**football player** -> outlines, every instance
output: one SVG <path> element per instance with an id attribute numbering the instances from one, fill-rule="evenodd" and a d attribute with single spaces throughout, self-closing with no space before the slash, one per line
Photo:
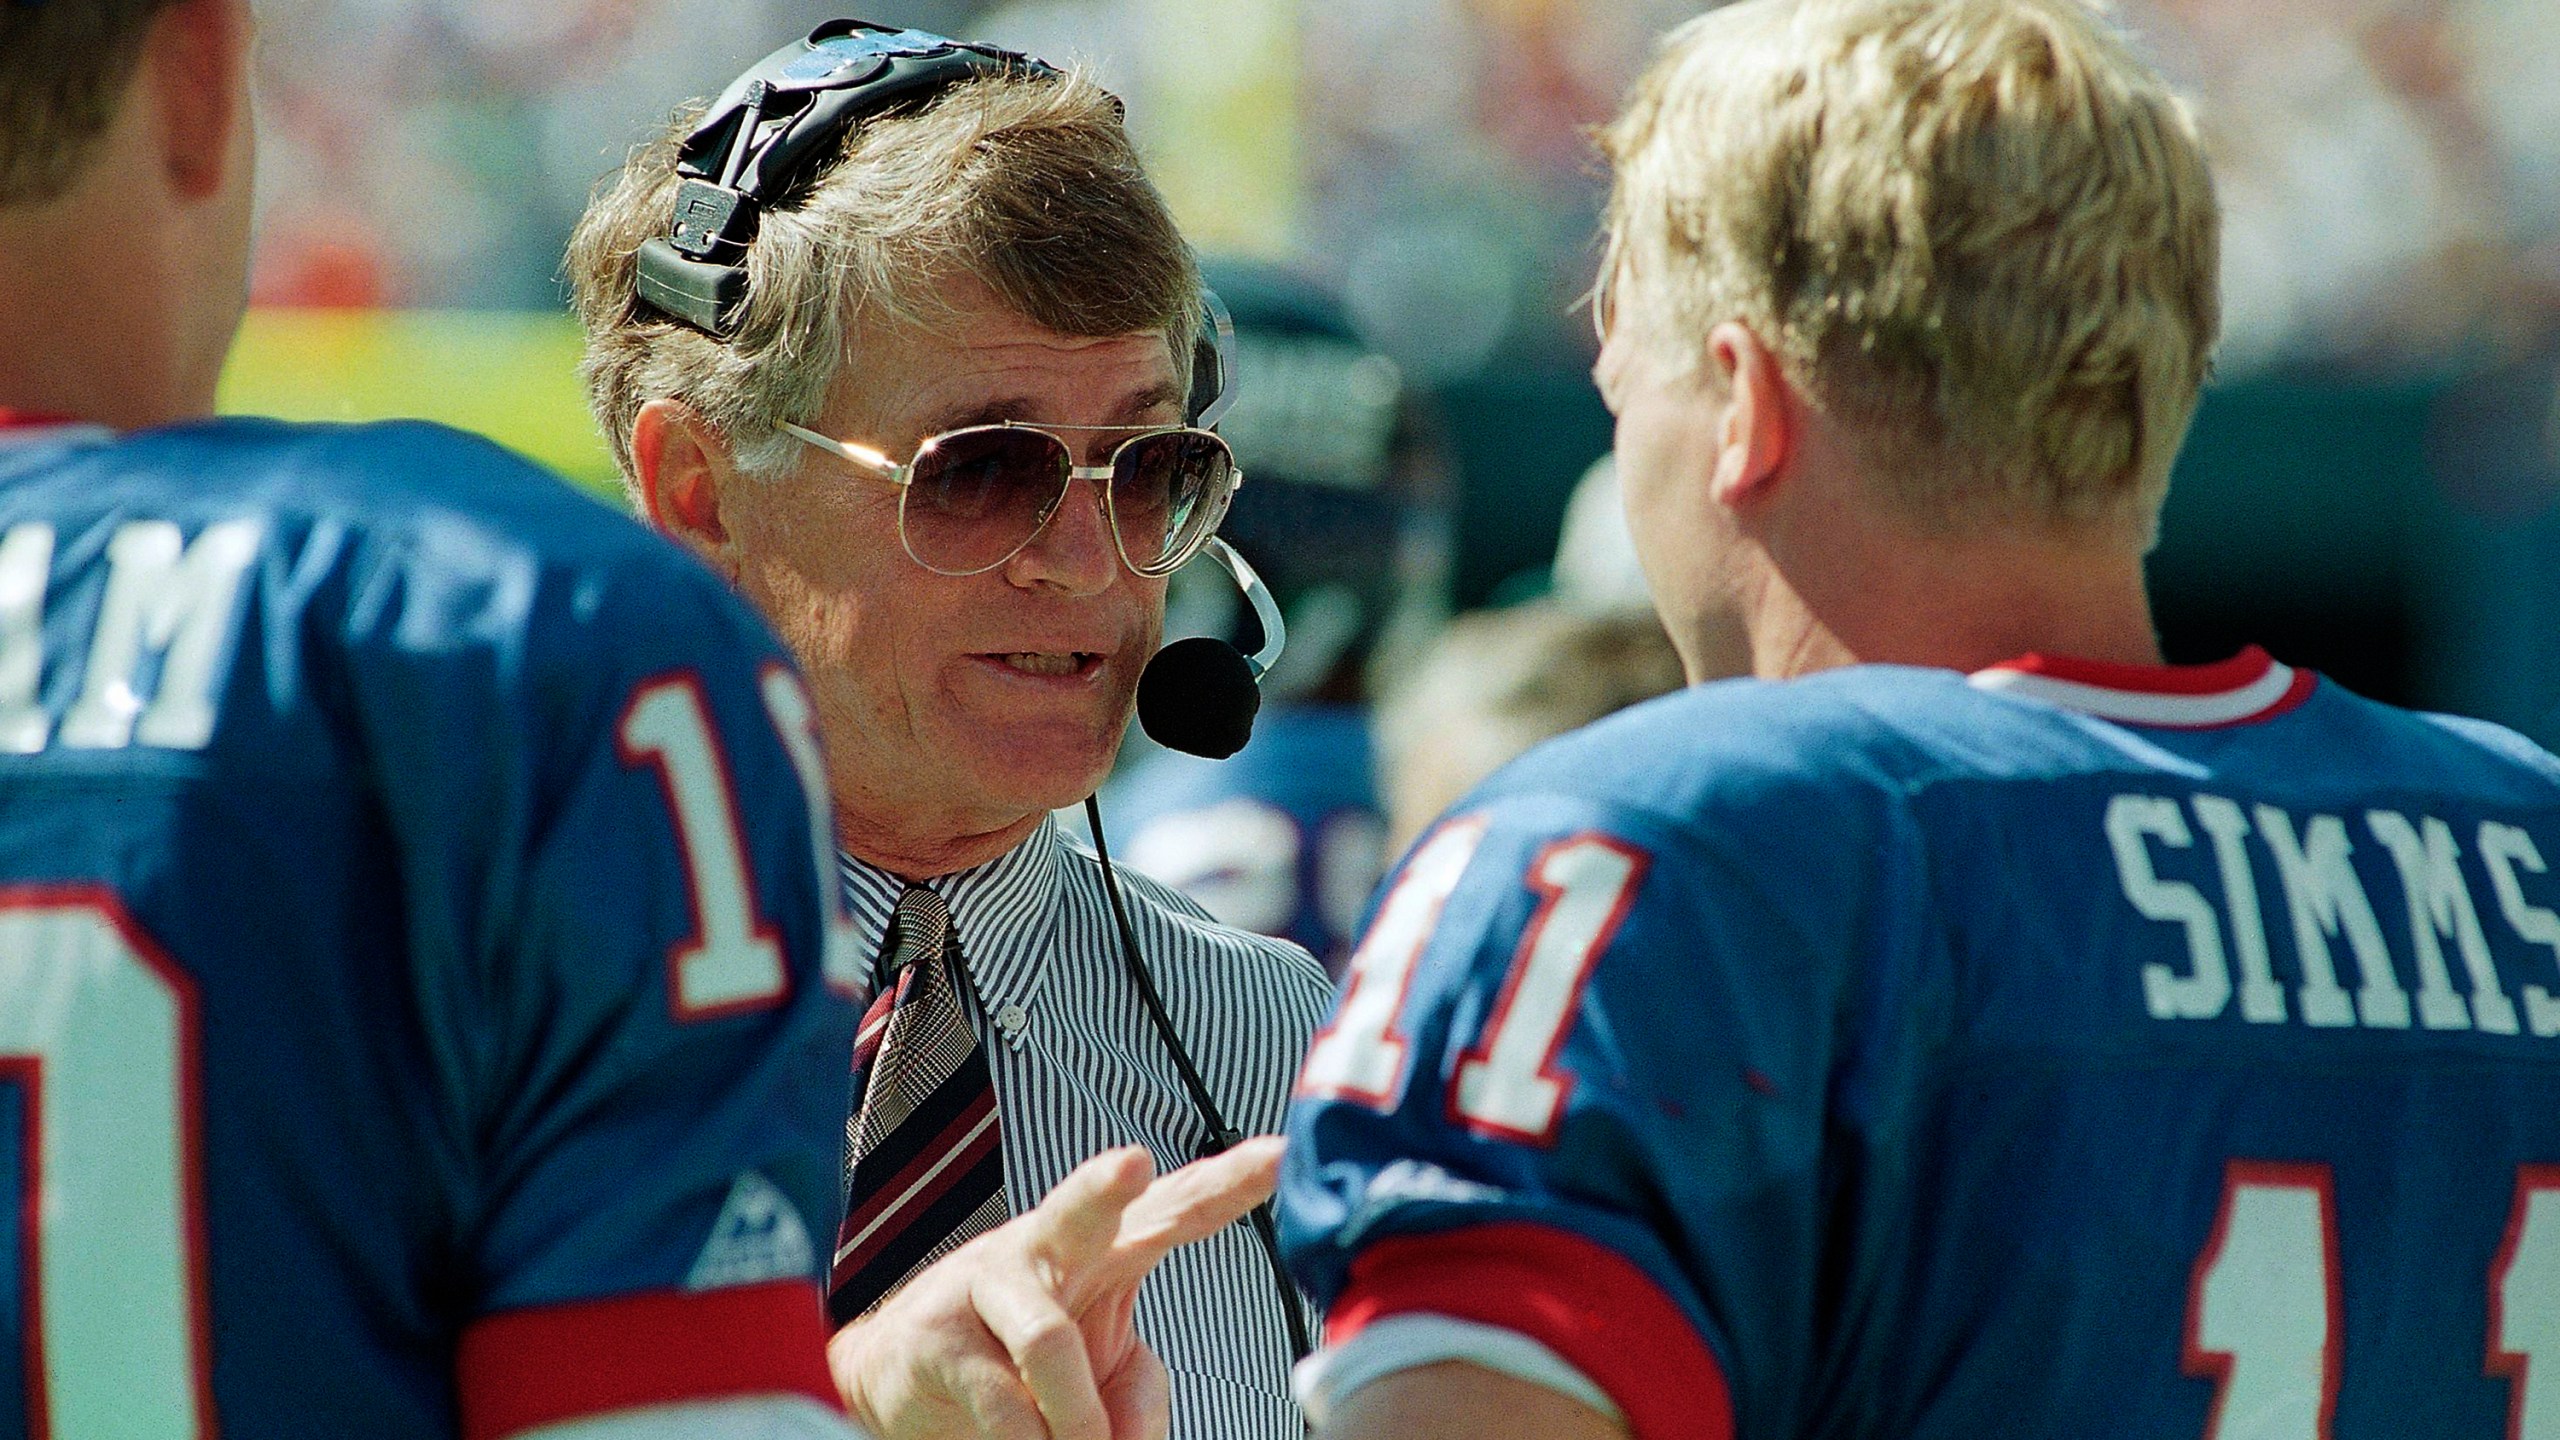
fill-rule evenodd
<path id="1" fill-rule="evenodd" d="M 1317 283 L 1267 263 L 1212 257 L 1201 268 L 1234 319 L 1239 385 L 1237 400 L 1219 424 L 1248 477 L 1221 528 L 1255 562 L 1285 616 L 1289 646 L 1262 685 L 1264 706 L 1244 749 L 1220 761 L 1158 749 L 1123 766 L 1105 800 L 1130 827 L 1129 862 L 1183 891 L 1228 924 L 1296 941 L 1339 974 L 1363 906 L 1385 870 L 1385 818 L 1372 757 L 1370 668 L 1378 651 L 1417 648 L 1447 613 L 1452 467 L 1430 398 L 1357 332 L 1338 301 Z M 1224 581 L 1197 568 L 1176 578 L 1167 621 L 1259 645 L 1258 629 Z"/>
<path id="2" fill-rule="evenodd" d="M 1703 615 L 1738 601 L 1760 678 L 1692 688 L 1543 747 L 1491 780 L 1413 848 L 1379 902 L 1294 1108 L 1282 1219 L 1296 1272 L 1329 1309 L 1325 1348 L 1300 1379 L 1327 1436 L 1945 1437 L 2540 1436 L 2560 1432 L 2560 760 L 2493 726 L 2385 708 L 2255 650 L 2203 667 L 2160 663 L 2141 565 L 2217 327 L 2215 200 L 2189 115 L 2102 18 L 2076 0 L 1745 0 L 1678 29 L 1605 138 L 1614 165 L 1597 376 L 1615 413 L 1627 512 L 1658 607 L 1696 677 Z"/>
<path id="3" fill-rule="evenodd" d="M 846 952 L 810 701 L 779 645 L 717 578 L 667 543 L 488 444 L 433 426 L 314 427 L 206 418 L 246 291 L 252 166 L 249 0 L 18 0 L 0 7 L 0 1437 L 374 1436 L 410 1440 L 573 1433 L 582 1440 L 849 1435 L 824 1359 L 819 1281 L 832 1231 L 857 956 Z M 1163 1429 L 1165 1374 L 1129 1333 L 1128 1298 L 1156 1255 L 1239 1214 L 1269 1190 L 1267 1143 L 1155 1182 L 1143 1153 L 1099 1156 L 1035 1211 L 947 1260 L 903 1311 L 911 1344 L 857 1376 L 856 1407 L 949 1415 L 983 1433 L 1134 1436 Z"/>

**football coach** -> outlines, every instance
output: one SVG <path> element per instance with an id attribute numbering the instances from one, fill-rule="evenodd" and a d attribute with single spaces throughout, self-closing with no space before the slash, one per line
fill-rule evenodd
<path id="1" fill-rule="evenodd" d="M 1199 427 L 1208 306 L 1193 258 L 1123 131 L 1119 102 L 1088 79 L 1000 50 L 839 20 L 769 56 L 708 107 L 689 106 L 598 195 L 569 251 L 590 399 L 638 509 L 723 574 L 770 619 L 806 670 L 823 732 L 846 890 L 870 1007 L 853 1063 L 844 1224 L 834 1250 L 831 1361 L 851 1404 L 890 1434 L 1047 1434 L 1024 1386 L 997 1384 L 961 1414 L 910 1412 L 868 1387 L 915 1338 L 864 1318 L 938 1256 L 1037 1202 L 1085 1156 L 1134 1142 L 1169 1167 L 1280 1122 L 1291 1077 L 1329 998 L 1323 972 L 1296 947 L 1223 928 L 1174 892 L 1109 867 L 1054 828 L 1050 812 L 1088 798 L 1109 771 L 1162 627 L 1167 576 L 1205 547 L 1238 477 L 1223 441 Z M 1300 1437 L 1287 1376 L 1303 1315 L 1259 1229 L 1238 1225 L 1169 1257 L 1135 1294 L 1135 1331 L 1164 1361 L 1175 1437 Z"/>

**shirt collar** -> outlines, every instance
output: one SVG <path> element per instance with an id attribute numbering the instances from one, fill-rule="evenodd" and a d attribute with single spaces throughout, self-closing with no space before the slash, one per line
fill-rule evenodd
<path id="1" fill-rule="evenodd" d="M 2165 728 L 2208 729 L 2257 723 L 2287 712 L 2305 701 L 2318 681 L 2315 673 L 2279 664 L 2263 649 L 2253 646 L 2225 661 L 2198 666 L 2137 666 L 2033 653 L 1975 673 L 1967 678 L 1976 688 L 2027 698 L 2118 722 Z"/>
<path id="2" fill-rule="evenodd" d="M 1064 845 L 1052 819 L 1045 816 L 1028 837 L 1011 850 L 984 865 L 923 881 L 941 895 L 950 910 L 968 975 L 981 1001 L 991 1009 L 1010 1002 L 1028 1005 L 1044 978 L 1056 923 Z M 839 851 L 840 867 L 860 943 L 867 955 L 876 955 L 898 897 L 909 881 Z"/>
<path id="3" fill-rule="evenodd" d="M 31 444 L 92 442 L 112 439 L 112 431 L 105 426 L 81 421 L 69 416 L 16 410 L 0 405 L 0 447 Z"/>

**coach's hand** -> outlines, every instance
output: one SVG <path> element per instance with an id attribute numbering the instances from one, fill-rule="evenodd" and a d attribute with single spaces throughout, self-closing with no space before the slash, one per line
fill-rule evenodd
<path id="1" fill-rule="evenodd" d="M 1169 1383 L 1162 1362 L 1137 1338 L 1132 1323 L 1138 1284 L 1169 1251 L 1226 1227 L 1273 1193 L 1281 1149 L 1277 1137 L 1261 1137 L 1158 1178 L 1147 1151 L 1132 1147 L 1105 1152 L 1082 1163 L 1030 1212 L 954 1251 L 832 1339 L 827 1351 L 833 1377 L 853 1418 L 883 1440 L 1151 1440 L 1168 1431 Z"/>

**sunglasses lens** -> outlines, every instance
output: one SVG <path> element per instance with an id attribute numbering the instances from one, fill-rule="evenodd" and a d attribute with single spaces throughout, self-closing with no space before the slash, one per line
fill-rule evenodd
<path id="1" fill-rule="evenodd" d="M 1062 440 L 1038 430 L 989 427 L 958 431 L 940 437 L 915 459 L 901 509 L 906 542 L 916 559 L 934 569 L 950 573 L 972 573 L 1000 564 L 1039 529 L 1064 492 L 1070 458 Z"/>
<path id="2" fill-rule="evenodd" d="M 1188 556 L 1221 518 L 1232 475 L 1232 454 L 1220 438 L 1203 430 L 1176 430 L 1138 437 L 1115 452 L 1110 502 L 1112 518 L 1126 559 L 1140 573 L 1160 573 Z"/>

